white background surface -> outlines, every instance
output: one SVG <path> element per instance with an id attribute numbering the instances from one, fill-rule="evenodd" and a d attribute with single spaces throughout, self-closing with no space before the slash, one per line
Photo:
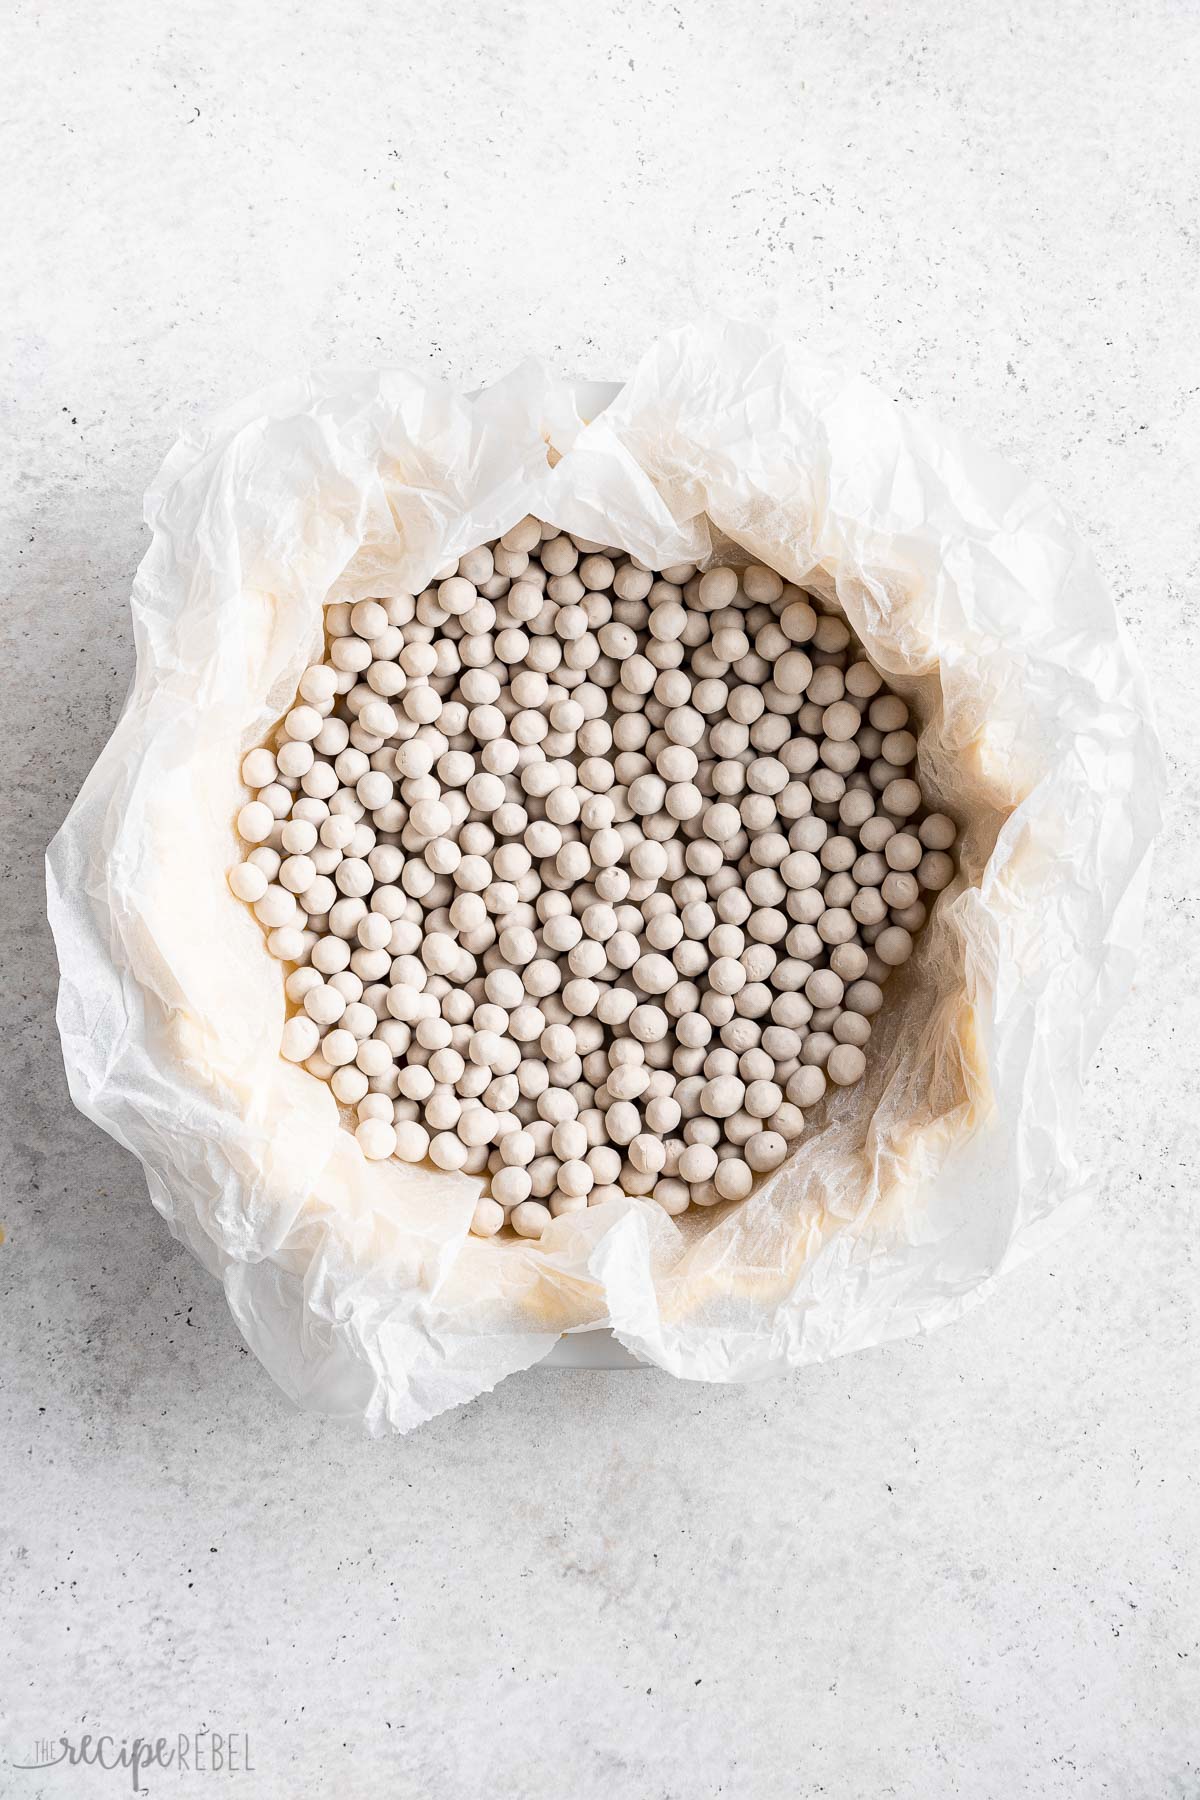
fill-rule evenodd
<path id="1" fill-rule="evenodd" d="M 1195 1191 L 1197 1168 L 1197 534 L 1200 16 L 1188 1 L 970 7 L 944 0 L 612 6 L 179 4 L 63 2 L 7 12 L 5 321 L 16 326 L 3 438 L 5 827 L 0 843 L 4 970 L 0 1459 L 0 1793 L 15 1800 L 128 1792 L 125 1776 L 9 1768 L 58 1734 L 248 1730 L 255 1771 L 224 1782 L 236 1796 L 672 1800 L 932 1800 L 1189 1799 L 1200 1792 Z M 1090 1223 L 944 1334 L 746 1390 L 694 1388 L 656 1373 L 527 1374 L 406 1440 L 374 1444 L 289 1408 L 242 1349 L 220 1294 L 165 1234 L 131 1160 L 69 1109 L 52 1021 L 55 968 L 42 914 L 40 855 L 116 718 L 131 668 L 126 595 L 144 545 L 139 498 L 182 423 L 306 361 L 414 361 L 470 387 L 537 351 L 572 373 L 627 370 L 649 337 L 713 304 L 846 352 L 891 391 L 990 441 L 1058 491 L 1095 547 L 1157 691 L 1173 782 L 1142 979 L 1094 1069 L 1086 1118 L 1097 1200 Z M 220 1781 L 154 1778 L 152 1794 L 216 1794 Z"/>

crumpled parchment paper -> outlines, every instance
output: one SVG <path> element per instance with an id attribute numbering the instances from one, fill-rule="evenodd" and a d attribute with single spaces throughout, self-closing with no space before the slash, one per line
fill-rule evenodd
<path id="1" fill-rule="evenodd" d="M 1083 1073 L 1128 984 L 1138 944 L 1161 772 L 1145 689 L 1089 554 L 1047 494 L 989 452 L 902 410 L 862 379 L 751 326 L 715 319 L 657 342 L 606 411 L 585 424 L 569 383 L 531 362 L 473 400 L 414 371 L 325 368 L 247 399 L 176 444 L 146 500 L 153 541 L 133 585 L 137 672 L 124 713 L 48 855 L 49 908 L 62 970 L 58 1018 L 73 1101 L 143 1162 L 153 1205 L 223 1285 L 245 1339 L 286 1392 L 305 1405 L 402 1432 L 544 1357 L 562 1332 L 608 1323 L 635 1354 L 680 1376 L 721 1382 L 757 1378 L 948 1322 L 1081 1208 L 1089 1185 L 1072 1146 Z M 890 981 L 862 1085 L 823 1102 L 796 1153 L 746 1201 L 672 1219 L 632 1197 L 557 1219 L 538 1245 L 468 1237 L 476 1180 L 363 1159 L 326 1086 L 278 1056 L 284 980 L 251 913 L 228 892 L 243 750 L 265 739 L 321 645 L 325 602 L 422 588 L 436 569 L 530 512 L 652 563 L 760 558 L 845 613 L 879 666 L 920 715 L 920 774 L 939 804 L 965 822 L 959 878 L 940 898 L 911 965 Z"/>

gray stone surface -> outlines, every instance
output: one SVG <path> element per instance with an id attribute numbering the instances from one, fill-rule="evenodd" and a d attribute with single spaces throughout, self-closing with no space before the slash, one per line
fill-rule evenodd
<path id="1" fill-rule="evenodd" d="M 20 1800 L 128 1792 L 121 1775 L 11 1768 L 58 1733 L 246 1729 L 255 1771 L 226 1781 L 239 1796 L 564 1799 L 1188 1799 L 1200 1792 L 1196 1457 L 1197 733 L 1198 188 L 1197 24 L 1188 0 L 969 8 L 949 0 L 854 5 L 412 6 L 61 1 L 9 10 L 4 318 L 16 328 L 3 434 L 3 998 L 0 1509 L 0 1794 Z M 620 373 L 650 336 L 711 304 L 757 317 L 849 354 L 892 391 L 994 443 L 1058 491 L 1094 545 L 1157 690 L 1172 787 L 1141 978 L 1093 1070 L 1085 1119 L 1097 1176 L 1091 1221 L 950 1331 L 757 1388 L 704 1390 L 654 1374 L 527 1374 L 406 1440 L 375 1444 L 290 1409 L 243 1350 L 219 1293 L 167 1236 L 128 1157 L 69 1109 L 53 1025 L 54 962 L 42 915 L 41 854 L 112 726 L 131 668 L 127 591 L 144 544 L 139 497 L 182 422 L 307 360 L 414 361 L 473 385 L 534 350 L 581 374 Z M 220 1791 L 213 1776 L 168 1776 L 148 1787 L 184 1798 Z"/>

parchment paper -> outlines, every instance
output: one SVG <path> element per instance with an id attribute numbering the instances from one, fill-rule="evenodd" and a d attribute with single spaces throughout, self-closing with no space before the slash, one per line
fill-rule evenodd
<path id="1" fill-rule="evenodd" d="M 138 671 L 123 715 L 48 855 L 49 908 L 62 970 L 58 1019 L 74 1103 L 142 1160 L 153 1204 L 222 1284 L 245 1339 L 289 1396 L 381 1432 L 408 1429 L 545 1356 L 562 1332 L 609 1323 L 631 1351 L 681 1377 L 748 1380 L 945 1323 L 1082 1208 L 1089 1184 L 1073 1146 L 1083 1073 L 1131 978 L 1162 773 L 1144 687 L 1089 554 L 1047 494 L 989 452 L 904 411 L 860 378 L 748 325 L 710 318 L 655 344 L 607 411 L 585 425 L 569 383 L 531 362 L 473 400 L 413 370 L 319 369 L 244 401 L 174 447 L 146 500 L 153 540 L 133 586 Z M 795 1154 L 746 1201 L 672 1219 L 632 1197 L 557 1219 L 538 1244 L 469 1238 L 476 1180 L 363 1159 L 326 1086 L 278 1056 L 284 980 L 251 913 L 228 892 L 243 750 L 265 738 L 321 644 L 321 609 L 329 600 L 422 589 L 437 568 L 530 512 L 656 564 L 761 558 L 844 613 L 920 720 L 920 775 L 939 803 L 966 823 L 959 879 L 941 896 L 911 964 L 889 983 L 862 1084 L 822 1102 Z"/>

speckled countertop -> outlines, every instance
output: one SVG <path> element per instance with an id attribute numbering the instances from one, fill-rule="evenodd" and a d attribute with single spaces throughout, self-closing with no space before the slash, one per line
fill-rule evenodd
<path id="1" fill-rule="evenodd" d="M 253 1770 L 221 1779 L 247 1798 L 758 1800 L 1186 1799 L 1200 1791 L 1197 1282 L 1198 588 L 1200 24 L 1188 3 L 809 5 L 377 5 L 17 4 L 5 76 L 10 167 L 3 309 L 17 336 L 5 391 L 2 922 L 5 1031 L 0 1278 L 0 1794 L 19 1800 L 129 1792 L 128 1774 L 14 1768 L 62 1733 L 248 1732 Z M 405 1440 L 374 1444 L 288 1407 L 244 1350 L 218 1290 L 168 1238 L 130 1158 L 69 1109 L 53 1025 L 54 963 L 43 914 L 40 856 L 112 726 L 132 668 L 126 597 L 144 542 L 140 495 L 182 423 L 308 360 L 415 361 L 471 386 L 535 351 L 589 376 L 623 371 L 651 336 L 714 304 L 844 352 L 890 390 L 991 442 L 1057 490 L 1095 547 L 1156 690 L 1172 783 L 1143 974 L 1094 1068 L 1085 1115 L 1097 1196 L 1091 1222 L 945 1333 L 750 1389 L 702 1389 L 654 1373 L 529 1373 Z M 217 1776 L 171 1773 L 145 1785 L 183 1799 L 221 1791 Z"/>

